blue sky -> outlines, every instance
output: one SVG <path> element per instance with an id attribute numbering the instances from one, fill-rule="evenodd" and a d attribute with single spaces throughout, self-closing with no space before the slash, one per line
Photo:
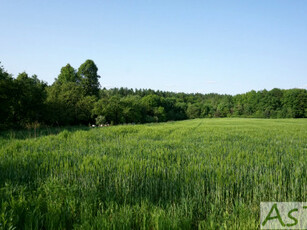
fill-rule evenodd
<path id="1" fill-rule="evenodd" d="M 18 73 L 25 71 L 31 74 L 37 74 L 39 78 L 51 84 L 60 72 L 61 67 L 69 63 L 76 69 L 87 59 L 94 60 L 99 69 L 101 87 L 113 87 L 148 88 L 179 92 L 221 93 L 234 94 L 255 90 L 278 88 L 286 89 L 293 88 L 307 88 L 307 0 L 290 0 L 198 1 L 127 1 L 80 1 L 0 0 L 1 13 L 0 18 L 0 60 L 5 69 L 16 77 Z"/>

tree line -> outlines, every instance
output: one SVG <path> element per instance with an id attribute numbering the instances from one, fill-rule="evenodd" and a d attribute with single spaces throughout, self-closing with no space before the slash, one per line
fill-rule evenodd
<path id="1" fill-rule="evenodd" d="M 178 93 L 147 89 L 112 88 L 112 89 L 100 88 L 98 70 L 93 60 L 86 60 L 77 70 L 69 64 L 63 67 L 52 85 L 38 79 L 37 75 L 29 76 L 26 72 L 21 73 L 15 78 L 0 65 L 0 129 L 31 127 L 38 124 L 64 126 L 64 125 L 113 124 L 159 122 L 198 118 L 229 117 L 274 118 L 302 118 L 307 117 L 307 89 L 290 89 L 286 90 L 275 88 L 271 90 L 251 91 L 243 94 L 231 95 L 188 93 Z"/>

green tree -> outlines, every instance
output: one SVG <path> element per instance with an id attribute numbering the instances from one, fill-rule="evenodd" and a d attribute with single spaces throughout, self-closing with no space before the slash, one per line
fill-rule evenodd
<path id="1" fill-rule="evenodd" d="M 201 108 L 201 112 L 200 116 L 203 117 L 212 117 L 213 115 L 214 114 L 212 105 L 208 104 L 203 104 Z"/>
<path id="2" fill-rule="evenodd" d="M 156 122 L 161 122 L 166 121 L 166 115 L 164 107 L 160 106 L 159 107 L 155 107 L 154 110 L 154 118 Z"/>
<path id="3" fill-rule="evenodd" d="M 123 108 L 120 102 L 120 97 L 118 96 L 113 96 L 110 98 L 103 98 L 96 102 L 94 106 L 93 113 L 94 116 L 104 116 L 107 122 L 111 123 L 112 124 L 116 124 L 123 123 L 124 121 L 123 112 Z"/>
<path id="4" fill-rule="evenodd" d="M 16 93 L 16 100 L 14 104 L 13 114 L 15 121 L 23 126 L 29 123 L 40 121 L 44 121 L 45 109 L 45 105 L 44 103 L 47 97 L 45 87 L 46 89 L 47 85 L 44 81 L 40 81 L 36 75 L 29 77 L 27 73 L 23 72 L 24 73 L 20 73 L 15 81 Z"/>
<path id="5" fill-rule="evenodd" d="M 231 116 L 232 114 L 232 98 L 231 96 L 228 96 L 224 97 L 218 105 L 217 109 L 216 114 L 218 114 L 218 117 L 224 117 Z"/>
<path id="6" fill-rule="evenodd" d="M 92 123 L 93 122 L 92 111 L 94 107 L 94 105 L 97 100 L 95 96 L 84 96 L 86 97 L 81 97 L 77 103 L 76 104 L 76 116 L 78 123 L 87 124 L 90 122 Z"/>
<path id="7" fill-rule="evenodd" d="M 77 74 L 81 81 L 81 86 L 83 87 L 84 93 L 85 95 L 89 96 L 93 96 L 93 95 L 98 97 L 99 95 L 99 86 L 100 88 L 99 80 L 100 76 L 97 74 L 98 70 L 98 69 L 95 63 L 91 60 L 86 60 L 79 68 Z"/>
<path id="8" fill-rule="evenodd" d="M 186 113 L 187 113 L 188 118 L 191 119 L 198 118 L 200 115 L 201 109 L 200 111 L 200 106 L 197 104 L 193 104 L 189 103 L 187 109 Z"/>
<path id="9" fill-rule="evenodd" d="M 306 114 L 307 106 L 307 90 L 303 89 L 289 89 L 284 92 L 284 95 L 282 99 L 283 108 L 282 108 L 284 116 L 286 117 L 299 118 L 307 117 L 307 112 Z"/>
<path id="10" fill-rule="evenodd" d="M 146 110 L 144 106 L 140 103 L 141 97 L 137 95 L 128 95 L 130 96 L 123 97 L 120 101 L 123 108 L 123 112 L 124 122 L 129 123 L 140 123 L 144 122 L 144 115 Z"/>
<path id="11" fill-rule="evenodd" d="M 61 68 L 61 71 L 57 79 L 56 78 L 56 82 L 61 84 L 69 82 L 80 83 L 80 79 L 78 74 L 77 74 L 75 69 L 69 64 L 67 64 L 67 65 Z"/>
<path id="12" fill-rule="evenodd" d="M 159 121 L 159 118 L 163 120 L 164 120 L 165 116 L 166 116 L 165 113 L 164 109 L 160 108 L 162 104 L 161 101 L 161 97 L 157 96 L 159 95 L 152 94 L 150 94 L 145 96 L 141 99 L 141 103 L 143 107 L 144 107 L 146 112 L 145 121 L 148 122 L 155 122 Z"/>
<path id="13" fill-rule="evenodd" d="M 12 125 L 13 119 L 13 110 L 16 97 L 16 92 L 17 90 L 15 86 L 14 81 L 11 75 L 4 70 L 0 62 L 0 129 L 3 128 L 7 128 Z"/>
<path id="14" fill-rule="evenodd" d="M 81 107 L 80 102 L 84 96 L 82 87 L 72 82 L 66 82 L 68 83 L 58 84 L 56 83 L 49 87 L 47 91 L 48 91 L 47 103 L 48 107 L 48 115 L 49 119 L 48 119 L 51 124 L 68 125 L 74 124 L 78 124 L 78 115 L 80 119 L 80 115 L 77 114 L 80 112 L 80 107 Z M 77 108 L 77 104 L 78 106 L 79 108 Z"/>

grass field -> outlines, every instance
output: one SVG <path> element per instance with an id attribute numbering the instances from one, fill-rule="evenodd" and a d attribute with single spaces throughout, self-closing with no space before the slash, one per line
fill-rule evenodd
<path id="1" fill-rule="evenodd" d="M 162 123 L 158 124 L 117 126 L 89 129 L 84 127 L 80 131 L 78 127 L 69 130 L 43 132 L 38 131 L 35 138 L 27 132 L 22 133 L 7 132 L 0 135 L 0 229 L 227 229 L 259 229 L 259 201 L 307 201 L 307 119 L 264 120 L 260 119 L 196 119 L 187 121 Z"/>

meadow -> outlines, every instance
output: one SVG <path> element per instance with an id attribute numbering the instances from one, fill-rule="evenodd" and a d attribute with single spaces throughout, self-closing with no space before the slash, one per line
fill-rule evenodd
<path id="1" fill-rule="evenodd" d="M 77 127 L 43 130 L 18 132 L 5 132 L 0 134 L 0 229 L 259 229 L 259 209 L 260 201 L 307 201 L 307 119 L 197 119 L 185 121 L 137 125 L 123 125 L 98 128 Z"/>

